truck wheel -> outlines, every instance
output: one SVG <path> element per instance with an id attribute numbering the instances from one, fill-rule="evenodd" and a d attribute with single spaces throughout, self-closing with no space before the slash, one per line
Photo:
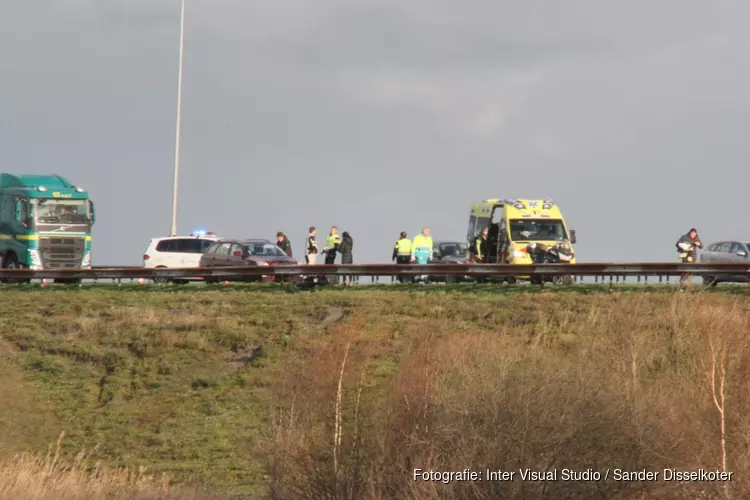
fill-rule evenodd
<path id="1" fill-rule="evenodd" d="M 60 278 L 62 279 L 56 279 L 52 281 L 55 283 L 72 285 L 81 283 L 81 279 L 70 279 Z"/>
<path id="2" fill-rule="evenodd" d="M 14 269 L 22 269 L 23 267 L 18 261 L 16 255 L 11 253 L 7 255 L 3 262 L 3 268 L 11 270 Z M 3 282 L 10 283 L 30 283 L 30 279 L 13 280 L 11 279 L 4 279 Z"/>

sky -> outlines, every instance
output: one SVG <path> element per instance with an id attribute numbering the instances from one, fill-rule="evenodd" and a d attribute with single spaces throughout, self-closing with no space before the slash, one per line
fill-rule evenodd
<path id="1" fill-rule="evenodd" d="M 674 242 L 691 227 L 697 227 L 704 242 L 727 238 L 750 239 L 747 221 L 750 89 L 750 3 L 739 1 L 654 0 L 480 1 L 187 0 L 186 14 L 178 216 L 180 235 L 201 227 L 226 237 L 275 239 L 276 231 L 286 232 L 300 261 L 308 226 L 318 226 L 320 241 L 334 224 L 353 237 L 355 263 L 388 262 L 401 230 L 412 236 L 428 225 L 435 240 L 464 240 L 471 203 L 493 197 L 554 199 L 577 236 L 578 262 L 678 261 Z M 89 190 L 98 212 L 93 234 L 93 265 L 138 265 L 151 238 L 168 235 L 171 228 L 180 8 L 178 0 L 4 0 L 0 30 L 0 171 L 19 173 L 56 173 Z"/>

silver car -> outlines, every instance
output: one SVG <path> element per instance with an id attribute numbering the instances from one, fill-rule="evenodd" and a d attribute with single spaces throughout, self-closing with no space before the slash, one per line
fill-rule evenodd
<path id="1" fill-rule="evenodd" d="M 700 261 L 707 263 L 740 262 L 750 262 L 749 256 L 750 254 L 750 242 L 734 241 L 731 240 L 715 242 L 707 246 L 701 255 Z M 722 275 L 720 276 L 704 276 L 703 279 L 704 284 L 708 284 L 715 285 L 720 282 L 740 282 L 745 283 L 749 280 L 744 276 Z"/>

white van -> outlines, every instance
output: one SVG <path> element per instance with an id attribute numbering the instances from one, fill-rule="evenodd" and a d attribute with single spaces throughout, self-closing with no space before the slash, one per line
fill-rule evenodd
<path id="1" fill-rule="evenodd" d="M 195 233 L 190 236 L 184 236 L 152 238 L 143 255 L 143 267 L 148 268 L 184 268 L 199 267 L 199 262 L 202 255 L 208 247 L 220 238 L 213 233 Z M 170 280 L 158 277 L 154 282 L 165 282 Z"/>

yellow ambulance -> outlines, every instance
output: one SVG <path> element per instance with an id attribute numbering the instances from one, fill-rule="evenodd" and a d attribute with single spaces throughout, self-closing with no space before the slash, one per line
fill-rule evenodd
<path id="1" fill-rule="evenodd" d="M 572 264 L 576 262 L 573 246 L 576 242 L 575 230 L 569 230 L 559 207 L 551 200 L 517 199 L 504 199 L 494 198 L 472 204 L 467 235 L 469 246 L 484 227 L 489 227 L 485 262 L 490 263 L 523 264 L 533 264 L 532 249 L 537 245 L 557 248 L 566 259 L 559 262 Z M 561 283 L 571 283 L 572 276 L 555 276 L 551 281 Z M 516 279 L 529 279 L 528 276 L 520 276 Z"/>

